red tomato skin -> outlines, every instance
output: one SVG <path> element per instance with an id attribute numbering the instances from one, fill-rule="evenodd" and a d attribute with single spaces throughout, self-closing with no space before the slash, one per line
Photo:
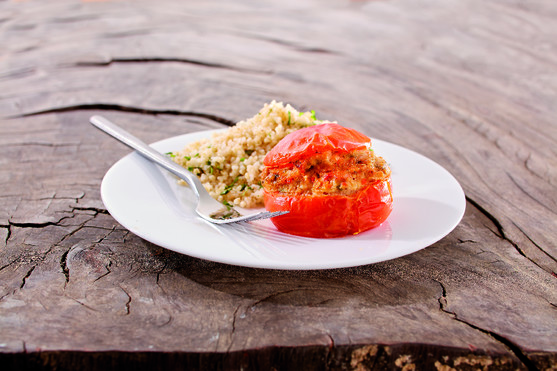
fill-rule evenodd
<path id="1" fill-rule="evenodd" d="M 297 160 L 309 157 L 317 153 L 321 153 L 332 150 L 338 152 L 349 152 L 359 149 L 363 149 L 370 145 L 371 139 L 359 132 L 353 129 L 343 127 L 335 123 L 324 123 L 295 131 L 289 134 L 278 143 L 266 156 L 264 160 L 264 165 L 275 167 L 283 166 L 288 163 L 292 163 Z"/>
<path id="2" fill-rule="evenodd" d="M 289 213 L 270 219 L 280 232 L 306 237 L 325 238 L 331 238 L 357 234 L 378 226 L 385 221 L 392 211 L 393 198 L 391 188 L 391 177 L 371 183 L 354 194 L 349 196 L 337 195 L 309 196 L 289 196 L 278 193 L 264 192 L 264 200 L 266 209 L 270 211 L 280 211 L 289 210 Z"/>

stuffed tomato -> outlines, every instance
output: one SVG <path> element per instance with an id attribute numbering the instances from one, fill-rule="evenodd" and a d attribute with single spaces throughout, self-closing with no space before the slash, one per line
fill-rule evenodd
<path id="1" fill-rule="evenodd" d="M 391 188 L 391 170 L 383 158 L 376 156 L 371 147 L 371 139 L 355 130 L 332 123 L 325 123 L 299 130 L 288 135 L 273 148 L 264 159 L 263 182 L 265 208 L 270 211 L 289 211 L 289 213 L 270 219 L 281 232 L 303 236 L 325 238 L 356 234 L 375 227 L 385 221 L 391 212 L 393 200 Z"/>

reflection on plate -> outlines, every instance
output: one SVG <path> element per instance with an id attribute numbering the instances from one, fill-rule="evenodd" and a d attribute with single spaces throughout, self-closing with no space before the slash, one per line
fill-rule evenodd
<path id="1" fill-rule="evenodd" d="M 208 260 L 241 266 L 278 269 L 322 269 L 347 267 L 369 264 L 396 258 L 418 251 L 438 241 L 455 228 L 462 218 L 465 208 L 465 198 L 461 187 L 452 175 L 439 165 L 423 156 L 399 146 L 379 140 L 373 140 L 373 149 L 390 163 L 392 170 L 393 195 L 394 199 L 393 210 L 387 221 L 378 227 L 358 235 L 332 239 L 321 239 L 298 237 L 279 232 L 269 220 L 220 226 L 209 223 L 197 217 L 194 211 L 195 199 L 193 193 L 186 187 L 178 185 L 175 177 L 135 153 L 129 154 L 116 163 L 105 175 L 101 188 L 102 199 L 110 214 L 122 225 L 138 236 L 159 246 L 181 253 Z M 209 136 L 214 131 L 205 131 L 170 138 L 153 144 L 154 148 L 163 153 L 180 149 L 188 143 Z"/>

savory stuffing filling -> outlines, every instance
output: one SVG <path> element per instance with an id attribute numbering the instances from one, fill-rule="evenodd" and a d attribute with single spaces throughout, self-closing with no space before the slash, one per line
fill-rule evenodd
<path id="1" fill-rule="evenodd" d="M 294 196 L 301 195 L 327 195 L 331 194 L 342 195 L 349 195 L 358 191 L 368 184 L 376 181 L 385 179 L 390 175 L 391 171 L 385 160 L 381 157 L 375 155 L 372 149 L 363 149 L 347 153 L 335 152 L 331 151 L 314 155 L 307 158 L 301 159 L 282 167 L 266 167 L 262 173 L 262 182 L 265 189 L 271 192 L 278 192 Z"/>

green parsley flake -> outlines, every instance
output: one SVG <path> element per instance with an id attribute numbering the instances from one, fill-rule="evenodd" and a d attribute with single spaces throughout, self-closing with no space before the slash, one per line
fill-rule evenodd
<path id="1" fill-rule="evenodd" d="M 220 194 L 221 195 L 225 195 L 229 193 L 233 188 L 237 182 L 239 177 L 236 177 L 232 183 L 226 186 Z"/>

